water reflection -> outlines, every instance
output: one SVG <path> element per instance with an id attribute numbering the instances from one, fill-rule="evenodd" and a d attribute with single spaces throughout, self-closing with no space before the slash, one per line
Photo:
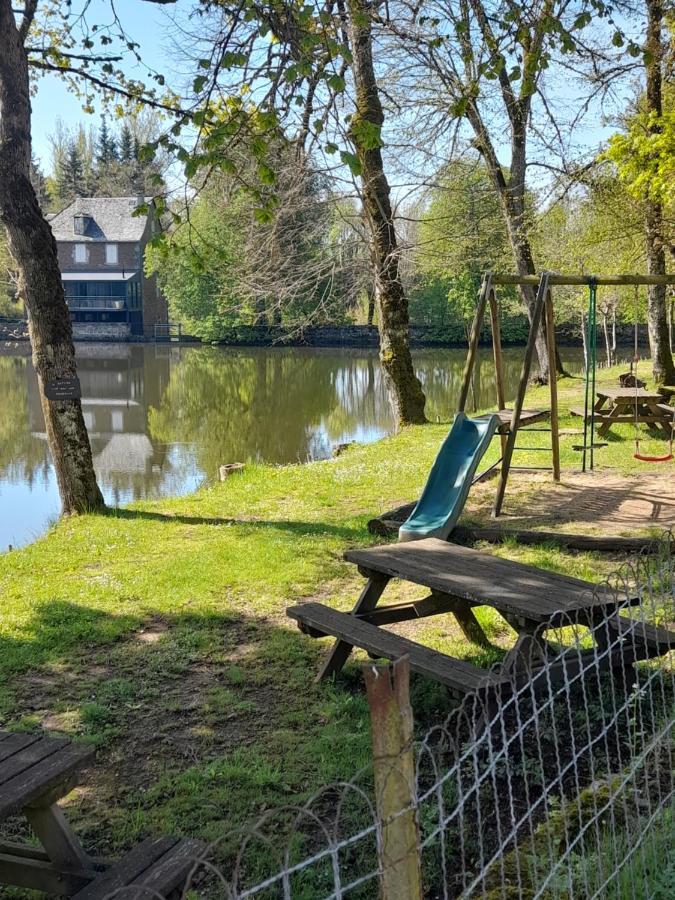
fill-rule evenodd
<path id="1" fill-rule="evenodd" d="M 362 350 L 238 349 L 160 345 L 80 344 L 77 351 L 85 420 L 91 440 L 97 477 L 108 503 L 118 504 L 145 497 L 176 494 L 192 490 L 204 479 L 213 477 L 222 463 L 253 460 L 282 463 L 327 457 L 335 445 L 352 440 L 372 441 L 392 431 L 393 422 L 376 353 Z M 39 534 L 59 512 L 59 501 L 46 441 L 36 379 L 26 345 L 0 347 L 0 549 L 27 542 Z M 415 352 L 415 362 L 428 399 L 427 414 L 431 420 L 451 420 L 462 374 L 465 354 L 460 350 L 435 349 Z M 470 399 L 479 407 L 494 403 L 495 387 L 491 353 L 484 351 L 476 368 Z M 507 396 L 513 396 L 522 360 L 522 348 L 505 350 Z M 567 350 L 564 358 L 573 372 L 581 369 L 581 353 Z"/>

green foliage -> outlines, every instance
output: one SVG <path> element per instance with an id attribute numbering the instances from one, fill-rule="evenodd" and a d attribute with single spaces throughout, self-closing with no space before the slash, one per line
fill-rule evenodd
<path id="1" fill-rule="evenodd" d="M 162 173 L 167 165 L 166 154 L 140 152 L 163 125 L 162 120 L 150 111 L 128 113 L 124 118 L 119 132 L 109 126 L 107 118 L 103 116 L 100 129 L 79 127 L 73 130 L 66 128 L 59 120 L 52 138 L 52 161 L 54 193 L 60 208 L 76 196 L 139 196 L 156 194 L 163 184 Z"/>
<path id="2" fill-rule="evenodd" d="M 14 265 L 9 253 L 4 228 L 0 227 L 0 316 L 11 318 L 18 317 L 22 314 L 22 306 L 17 301 Z"/>
<path id="3" fill-rule="evenodd" d="M 659 117 L 653 112 L 640 109 L 627 120 L 625 132 L 612 135 L 605 157 L 616 165 L 619 177 L 632 197 L 638 200 L 648 199 L 669 206 L 675 205 L 675 86 L 667 85 L 664 91 L 664 106 L 663 115 Z"/>
<path id="4" fill-rule="evenodd" d="M 432 327 L 439 338 L 454 342 L 465 342 L 468 327 L 473 317 L 482 273 L 489 270 L 504 270 L 510 268 L 508 240 L 498 198 L 483 163 L 477 159 L 456 161 L 447 166 L 439 177 L 437 185 L 431 192 L 419 225 L 418 248 L 414 258 L 415 278 L 410 293 L 411 321 Z M 507 289 L 500 293 L 504 312 L 503 337 L 505 341 L 522 339 L 527 332 L 524 317 L 520 315 L 515 290 Z"/>

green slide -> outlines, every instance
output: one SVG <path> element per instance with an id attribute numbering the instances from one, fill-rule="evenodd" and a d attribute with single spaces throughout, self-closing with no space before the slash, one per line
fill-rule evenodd
<path id="1" fill-rule="evenodd" d="M 462 412 L 456 414 L 452 427 L 443 443 L 429 475 L 425 488 L 410 517 L 399 529 L 399 543 L 431 537 L 447 539 L 457 522 L 466 501 L 479 461 L 487 450 L 500 422 L 498 415 L 490 415 L 471 419 Z"/>

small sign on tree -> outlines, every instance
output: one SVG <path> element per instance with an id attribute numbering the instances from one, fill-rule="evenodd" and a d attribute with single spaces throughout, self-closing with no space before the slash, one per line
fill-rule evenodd
<path id="1" fill-rule="evenodd" d="M 81 387 L 79 378 L 74 377 L 72 378 L 63 378 L 51 380 L 45 384 L 45 394 L 48 399 L 54 401 L 81 399 Z"/>

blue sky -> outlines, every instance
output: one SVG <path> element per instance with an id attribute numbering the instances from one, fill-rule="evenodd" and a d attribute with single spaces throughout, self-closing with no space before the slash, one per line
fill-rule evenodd
<path id="1" fill-rule="evenodd" d="M 41 160 L 44 170 L 48 167 L 50 156 L 49 134 L 54 132 L 57 118 L 63 119 L 64 124 L 71 127 L 80 123 L 99 125 L 100 115 L 88 115 L 83 112 L 80 100 L 70 91 L 62 80 L 54 75 L 47 74 L 39 80 L 37 94 L 32 100 L 32 116 L 33 144 L 35 155 Z M 162 72 L 166 70 L 169 55 L 167 38 L 168 18 L 161 5 L 133 0 L 117 0 L 115 8 L 130 37 L 141 45 L 142 58 L 152 67 Z M 106 0 L 93 0 L 90 18 L 91 22 L 106 21 L 109 17 L 109 6 Z M 125 65 L 125 70 L 130 77 L 144 78 L 145 72 L 140 66 Z"/>
<path id="2" fill-rule="evenodd" d="M 175 42 L 179 34 L 170 17 L 187 13 L 193 6 L 192 0 L 180 0 L 168 6 L 136 0 L 116 0 L 115 8 L 130 38 L 140 44 L 142 57 L 148 66 L 166 75 L 168 83 L 176 87 L 176 78 L 183 79 L 173 71 L 181 64 Z M 100 125 L 100 114 L 88 115 L 83 112 L 80 99 L 69 91 L 65 83 L 56 76 L 46 75 L 39 80 L 37 93 L 33 98 L 33 143 L 35 155 L 41 160 L 43 170 L 49 170 L 50 150 L 49 135 L 55 131 L 57 119 L 61 119 L 65 125 L 71 128 L 79 123 Z M 599 110 L 593 110 L 576 136 L 575 144 L 578 151 L 596 151 L 599 146 L 615 129 L 600 121 Z M 91 0 L 88 18 L 90 22 L 106 22 L 110 15 L 109 0 Z M 563 82 L 558 85 L 559 102 L 574 110 L 578 87 L 571 82 Z M 128 76 L 146 80 L 145 68 L 130 62 L 123 66 Z M 501 159 L 508 161 L 509 147 L 507 142 L 497 148 Z"/>

